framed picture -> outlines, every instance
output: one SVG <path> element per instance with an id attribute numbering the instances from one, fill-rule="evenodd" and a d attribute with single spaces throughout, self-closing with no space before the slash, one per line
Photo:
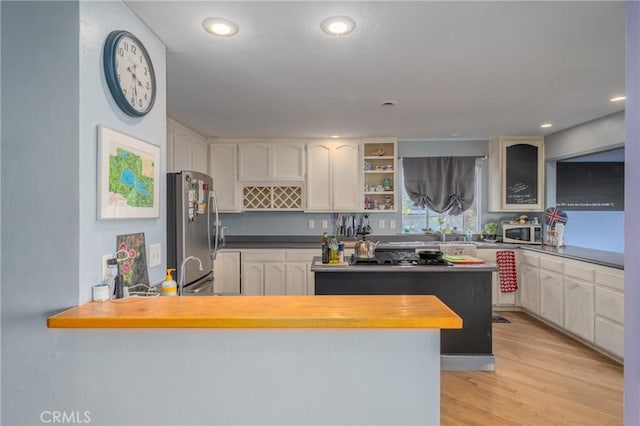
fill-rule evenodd
<path id="1" fill-rule="evenodd" d="M 116 131 L 100 125 L 98 129 L 98 161 L 97 216 L 98 220 L 143 218 L 159 218 L 160 170 L 160 147 L 134 137 Z"/>
<path id="2" fill-rule="evenodd" d="M 122 261 L 120 265 L 120 271 L 123 277 L 124 284 L 129 287 L 139 284 L 149 285 L 149 281 L 146 254 L 145 236 L 144 233 L 134 233 L 136 234 L 117 235 L 116 240 L 118 251 L 126 252 L 127 256 Z"/>

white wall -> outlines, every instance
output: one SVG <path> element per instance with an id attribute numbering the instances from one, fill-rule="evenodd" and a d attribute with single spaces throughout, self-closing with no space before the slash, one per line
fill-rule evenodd
<path id="1" fill-rule="evenodd" d="M 80 220 L 79 236 L 79 302 L 83 303 L 91 299 L 91 286 L 101 281 L 101 267 L 102 255 L 115 252 L 116 246 L 116 235 L 145 232 L 148 256 L 150 244 L 162 243 L 162 265 L 148 269 L 151 284 L 164 279 L 163 267 L 166 263 L 166 175 L 166 68 L 165 47 L 149 29 L 138 20 L 126 6 L 117 2 L 80 2 L 79 77 L 80 96 L 79 131 L 79 214 Z M 96 191 L 97 128 L 99 124 L 125 133 L 159 146 L 161 151 L 160 186 L 160 219 L 96 221 Z M 130 117 L 121 112 L 113 100 L 105 81 L 102 70 L 102 46 L 108 34 L 114 29 L 127 29 L 137 36 L 147 49 L 153 62 L 158 90 L 154 107 L 148 115 L 142 118 Z"/>
<path id="2" fill-rule="evenodd" d="M 624 358 L 625 362 L 624 375 L 624 425 L 640 425 L 640 341 L 638 334 L 640 327 L 640 293 L 639 289 L 640 279 L 640 248 L 638 244 L 640 237 L 640 199 L 637 194 L 640 183 L 640 94 L 640 3 L 628 1 L 625 4 L 626 24 L 626 65 L 625 69 L 626 91 L 626 114 L 625 134 L 626 138 L 625 153 L 625 232 L 627 236 L 625 244 L 625 255 Z"/>

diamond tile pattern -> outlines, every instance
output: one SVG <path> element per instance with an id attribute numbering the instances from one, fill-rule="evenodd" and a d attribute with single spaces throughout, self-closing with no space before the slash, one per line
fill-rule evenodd
<path id="1" fill-rule="evenodd" d="M 266 186 L 263 185 L 259 186 L 243 186 L 243 210 L 303 210 L 303 199 L 302 186 L 282 186 L 278 185 Z"/>

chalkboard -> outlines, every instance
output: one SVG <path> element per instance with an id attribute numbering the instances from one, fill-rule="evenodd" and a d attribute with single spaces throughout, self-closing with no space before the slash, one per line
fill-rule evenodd
<path id="1" fill-rule="evenodd" d="M 506 204 L 538 204 L 538 147 L 528 144 L 517 144 L 506 147 L 506 193 Z"/>
<path id="2" fill-rule="evenodd" d="M 556 205 L 564 210 L 585 211 L 624 211 L 624 162 L 557 162 L 556 173 Z"/>

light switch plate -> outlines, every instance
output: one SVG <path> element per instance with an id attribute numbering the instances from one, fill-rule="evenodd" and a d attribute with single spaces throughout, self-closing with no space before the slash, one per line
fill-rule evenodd
<path id="1" fill-rule="evenodd" d="M 150 251 L 149 256 L 149 267 L 153 267 L 157 266 L 161 264 L 161 244 L 153 244 L 155 245 L 150 245 L 149 250 Z"/>
<path id="2" fill-rule="evenodd" d="M 381 219 L 382 220 L 379 220 L 378 228 L 381 229 L 385 229 L 385 221 Z"/>
<path id="3" fill-rule="evenodd" d="M 396 221 L 392 219 L 389 222 L 389 229 L 395 229 L 396 227 Z"/>
<path id="4" fill-rule="evenodd" d="M 309 220 L 308 223 L 308 228 L 310 229 L 314 229 L 315 227 L 315 221 L 313 220 Z"/>
<path id="5" fill-rule="evenodd" d="M 328 221 L 326 220 L 322 220 L 322 229 L 327 229 L 328 227 Z"/>
<path id="6" fill-rule="evenodd" d="M 102 281 L 107 281 L 107 277 L 106 273 L 107 269 L 107 261 L 112 258 L 113 258 L 113 254 L 106 254 L 102 256 L 101 278 Z"/>

